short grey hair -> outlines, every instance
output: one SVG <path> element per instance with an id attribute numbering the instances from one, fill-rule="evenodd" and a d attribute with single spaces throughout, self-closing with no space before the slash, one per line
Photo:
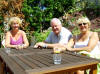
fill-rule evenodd
<path id="1" fill-rule="evenodd" d="M 52 22 L 57 22 L 59 24 L 57 25 L 62 25 L 60 20 L 58 18 L 54 18 L 52 19 L 51 20 L 50 25 L 52 25 Z"/>

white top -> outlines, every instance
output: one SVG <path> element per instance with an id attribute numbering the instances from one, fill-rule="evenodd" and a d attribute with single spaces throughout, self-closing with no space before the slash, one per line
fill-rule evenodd
<path id="1" fill-rule="evenodd" d="M 91 52 L 82 52 L 90 55 L 90 57 L 93 57 L 93 58 L 98 58 L 98 56 L 100 56 L 100 48 L 99 47 L 100 45 L 99 41 L 98 43 Z M 89 37 L 84 41 L 83 42 L 75 42 L 74 48 L 82 48 L 82 47 L 86 47 L 88 45 L 88 42 L 89 42 Z M 100 57 L 99 57 L 100 58 Z"/>
<path id="2" fill-rule="evenodd" d="M 51 32 L 45 41 L 45 42 L 52 43 L 56 43 L 67 44 L 71 37 L 72 37 L 72 33 L 67 29 L 63 27 L 62 26 L 60 34 L 58 36 L 53 33 L 55 32 Z"/>

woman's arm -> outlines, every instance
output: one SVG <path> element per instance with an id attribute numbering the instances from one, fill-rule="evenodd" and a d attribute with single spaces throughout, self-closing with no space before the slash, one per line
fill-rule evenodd
<path id="1" fill-rule="evenodd" d="M 90 35 L 89 39 L 90 37 L 88 45 L 86 47 L 78 48 L 71 48 L 67 47 L 68 50 L 73 51 L 81 51 L 82 50 L 90 52 L 90 51 L 94 49 L 94 48 L 98 42 L 99 40 L 98 33 L 97 32 L 93 32 L 91 36 Z"/>
<path id="2" fill-rule="evenodd" d="M 67 44 L 67 47 L 72 48 L 73 47 L 75 42 L 75 38 L 73 37 L 72 37 Z"/>
<path id="3" fill-rule="evenodd" d="M 24 47 L 22 48 L 27 48 L 29 45 L 29 43 L 25 32 L 23 30 L 22 33 L 24 43 Z"/>
<path id="4" fill-rule="evenodd" d="M 97 44 L 99 40 L 99 37 L 97 32 L 93 32 L 91 36 L 88 44 L 89 50 L 90 51 L 94 49 L 94 48 Z M 88 49 L 87 48 L 87 50 L 88 50 Z"/>
<path id="5" fill-rule="evenodd" d="M 18 46 L 14 45 L 11 45 L 10 42 L 10 38 L 11 34 L 10 31 L 6 33 L 5 44 L 6 47 L 11 48 L 16 48 Z"/>
<path id="6" fill-rule="evenodd" d="M 66 47 L 66 50 L 72 51 L 73 47 L 75 43 L 75 37 L 73 36 L 69 41 L 65 47 Z"/>

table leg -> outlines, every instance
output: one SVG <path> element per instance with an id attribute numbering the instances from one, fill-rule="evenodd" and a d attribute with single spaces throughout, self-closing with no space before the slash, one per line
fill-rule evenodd
<path id="1" fill-rule="evenodd" d="M 97 74 L 97 64 L 93 66 L 90 71 L 90 74 Z"/>
<path id="2" fill-rule="evenodd" d="M 3 61 L 0 59 L 0 74 L 4 74 L 4 69 L 5 65 Z"/>

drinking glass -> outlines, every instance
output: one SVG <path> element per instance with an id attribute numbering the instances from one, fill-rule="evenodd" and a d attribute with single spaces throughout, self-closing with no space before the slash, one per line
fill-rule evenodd
<path id="1" fill-rule="evenodd" d="M 11 52 L 11 48 L 5 48 L 5 52 L 9 54 Z"/>
<path id="2" fill-rule="evenodd" d="M 62 58 L 60 53 L 55 53 L 54 52 L 53 57 L 54 64 L 61 64 L 61 58 Z"/>
<path id="3" fill-rule="evenodd" d="M 61 51 L 61 49 L 57 47 L 54 47 L 53 51 L 54 50 L 53 58 L 54 64 L 61 64 L 61 59 L 62 59 L 60 51 Z"/>

